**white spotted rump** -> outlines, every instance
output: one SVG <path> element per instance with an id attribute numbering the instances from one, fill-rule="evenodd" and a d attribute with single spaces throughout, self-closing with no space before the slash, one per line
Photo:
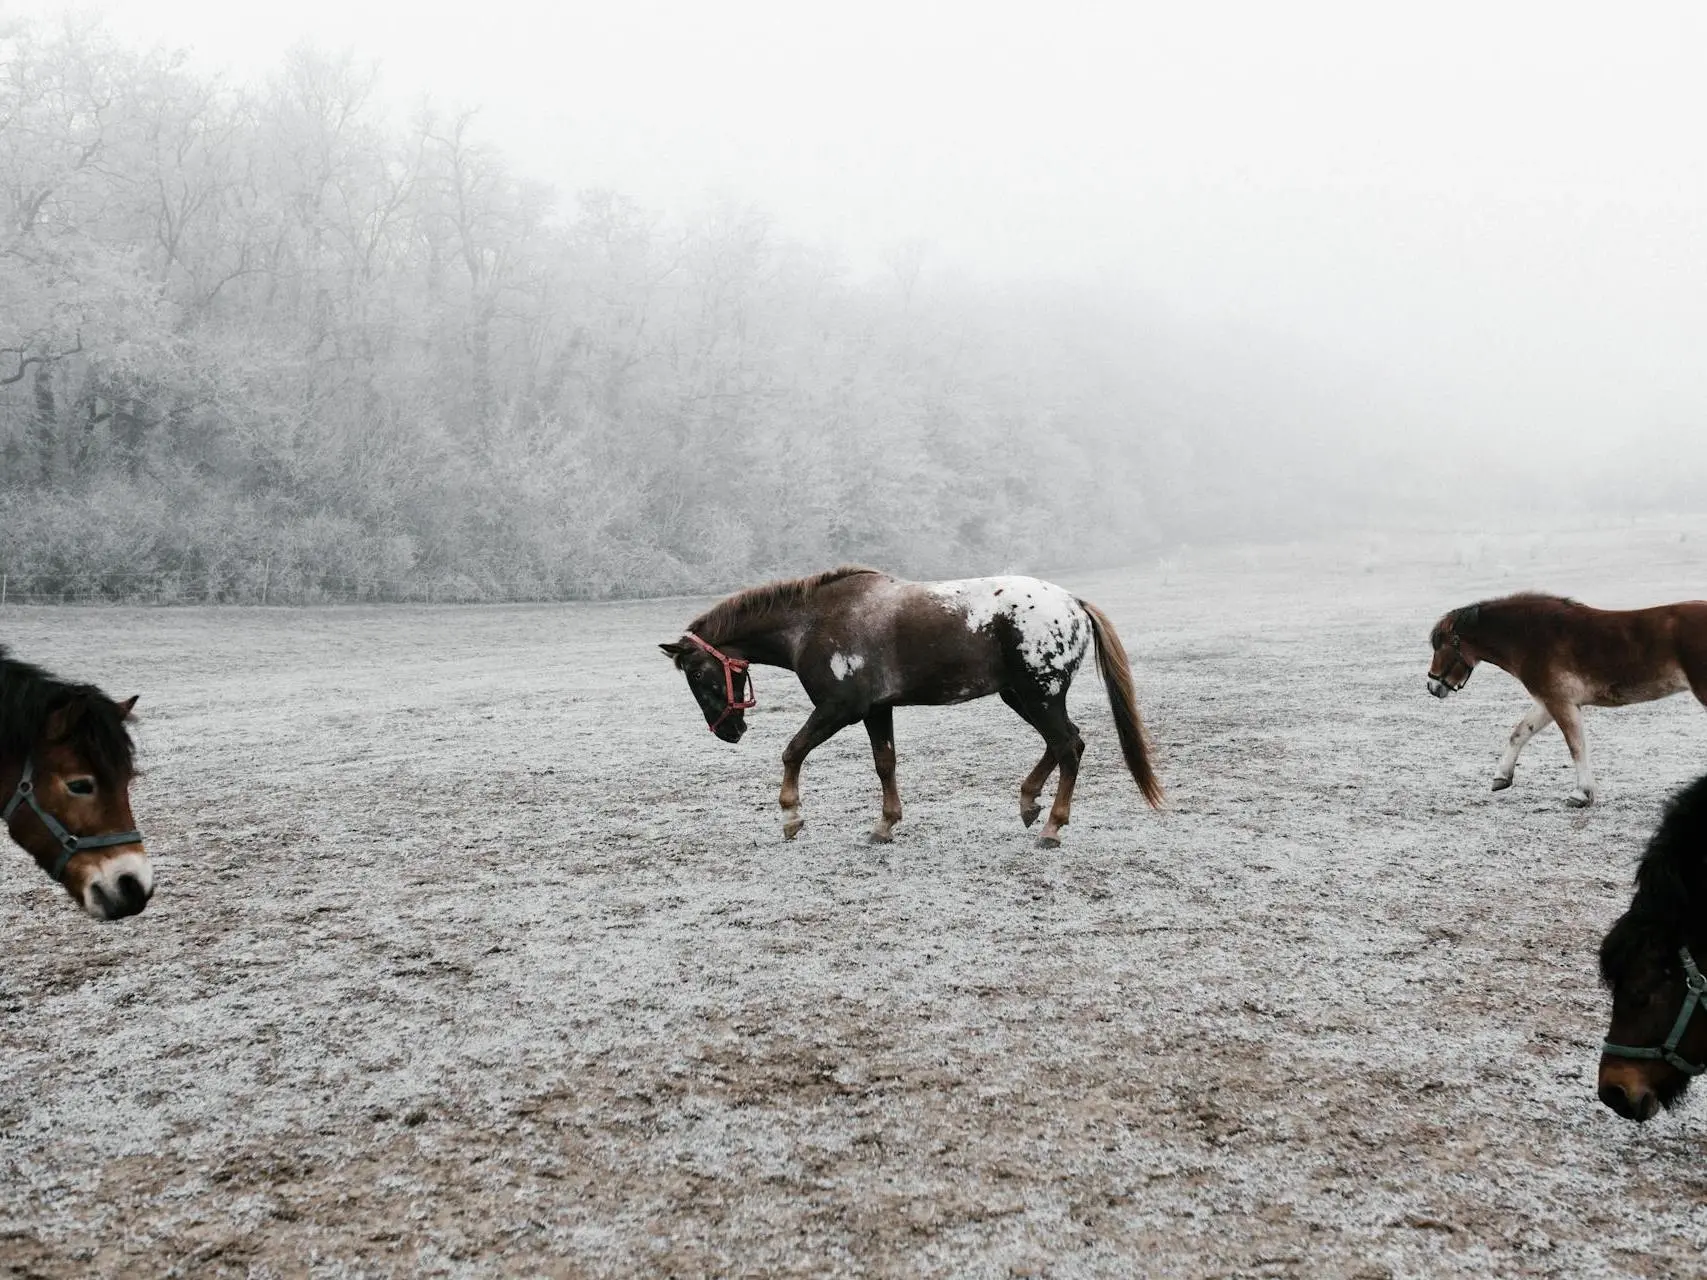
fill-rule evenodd
<path id="1" fill-rule="evenodd" d="M 970 631 L 986 630 L 997 618 L 1006 618 L 1013 627 L 1020 656 L 1028 668 L 1044 680 L 1050 693 L 1059 693 L 1065 684 L 1063 677 L 1075 671 L 1089 649 L 1092 633 L 1089 617 L 1071 594 L 1055 584 L 1024 576 L 1000 576 L 924 584 L 929 593 L 962 615 Z"/>
<path id="2" fill-rule="evenodd" d="M 839 651 L 832 654 L 829 663 L 832 672 L 838 680 L 845 680 L 850 674 L 859 670 L 865 665 L 865 659 L 861 654 L 845 655 Z"/>

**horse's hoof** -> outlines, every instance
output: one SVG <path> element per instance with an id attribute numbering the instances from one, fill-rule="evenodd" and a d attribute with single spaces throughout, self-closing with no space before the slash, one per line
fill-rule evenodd
<path id="1" fill-rule="evenodd" d="M 1573 808 L 1587 808 L 1593 803 L 1593 796 L 1579 793 L 1573 793 L 1566 798 L 1566 804 Z"/>
<path id="2" fill-rule="evenodd" d="M 1034 804 L 1028 807 L 1022 806 L 1020 813 L 1023 826 L 1027 828 L 1033 825 L 1042 812 L 1041 805 Z"/>
<path id="3" fill-rule="evenodd" d="M 1492 782 L 1491 790 L 1495 792 L 1510 788 L 1513 783 L 1513 779 L 1502 777 L 1495 777 Z"/>
<path id="4" fill-rule="evenodd" d="M 806 824 L 803 819 L 789 821 L 785 823 L 783 830 L 785 840 L 791 841 L 795 839 Z"/>
<path id="5" fill-rule="evenodd" d="M 1038 848 L 1043 849 L 1056 849 L 1060 847 L 1061 841 L 1058 836 L 1044 834 L 1039 837 L 1036 843 Z"/>
<path id="6" fill-rule="evenodd" d="M 893 836 L 891 832 L 883 829 L 876 829 L 871 832 L 868 838 L 868 842 L 872 844 L 889 844 L 893 843 Z"/>

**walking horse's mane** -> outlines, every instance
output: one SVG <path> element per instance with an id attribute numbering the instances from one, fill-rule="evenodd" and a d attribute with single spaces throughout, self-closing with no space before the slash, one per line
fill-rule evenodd
<path id="1" fill-rule="evenodd" d="M 862 566 L 846 565 L 802 577 L 775 581 L 740 591 L 728 597 L 694 619 L 687 629 L 713 643 L 738 632 L 743 625 L 778 610 L 803 604 L 818 588 L 860 575 L 877 574 L 881 571 Z"/>

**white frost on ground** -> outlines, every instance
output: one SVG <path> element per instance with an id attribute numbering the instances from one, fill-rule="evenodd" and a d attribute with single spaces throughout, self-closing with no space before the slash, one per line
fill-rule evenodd
<path id="1" fill-rule="evenodd" d="M 158 897 L 137 920 L 98 927 L 16 851 L 0 854 L 0 1274 L 50 1276 L 665 1274 L 1569 1276 L 1689 1274 L 1707 1250 L 1707 1171 L 1699 1103 L 1638 1129 L 1596 1103 L 1592 1075 L 1605 1013 L 1593 957 L 1664 797 L 1707 764 L 1707 717 L 1687 698 L 1589 715 L 1602 803 L 1567 812 L 1570 768 L 1556 729 L 1530 744 L 1512 791 L 1487 790 L 1505 733 L 1528 702 L 1517 683 L 1492 670 L 1444 705 L 1424 694 L 1428 626 L 1447 608 L 1521 586 L 1561 591 L 1612 607 L 1698 595 L 1707 564 L 1699 529 L 1650 525 L 1572 535 L 1248 550 L 1069 580 L 1113 616 L 1132 653 L 1171 803 L 1151 814 L 1124 772 L 1100 687 L 1070 695 L 1089 745 L 1065 847 L 1042 854 L 1016 820 L 1013 792 L 1037 754 L 1035 735 L 997 701 L 897 713 L 900 780 L 909 809 L 892 847 L 862 842 L 880 801 L 863 734 L 844 734 L 812 756 L 803 783 L 815 824 L 793 845 L 775 830 L 778 754 L 808 709 L 791 680 L 738 748 L 714 741 L 654 640 L 678 633 L 694 603 L 430 610 L 13 610 L 0 612 L 0 636 L 21 654 L 141 699 L 145 766 L 134 807 L 156 858 Z"/>

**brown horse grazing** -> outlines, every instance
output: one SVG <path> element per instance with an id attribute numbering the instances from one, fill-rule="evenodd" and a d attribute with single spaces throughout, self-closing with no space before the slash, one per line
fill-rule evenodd
<path id="1" fill-rule="evenodd" d="M 10 658 L 0 646 L 0 797 L 0 819 L 13 839 L 92 916 L 112 920 L 141 912 L 153 892 L 152 871 L 132 816 L 128 790 L 134 773 L 132 741 L 125 723 L 138 699 L 117 703 L 93 686 L 60 682 L 35 666 Z"/>
<path id="2" fill-rule="evenodd" d="M 1575 766 L 1577 786 L 1566 802 L 1577 807 L 1591 805 L 1597 793 L 1579 708 L 1583 706 L 1621 706 L 1662 698 L 1688 689 L 1707 705 L 1707 602 L 1693 601 L 1630 611 L 1602 611 L 1562 597 L 1523 593 L 1455 609 L 1440 619 L 1429 638 L 1434 652 L 1428 675 L 1428 692 L 1441 699 L 1462 688 L 1480 661 L 1502 667 L 1521 681 L 1537 704 L 1515 724 L 1491 785 L 1496 792 L 1511 786 L 1519 753 L 1534 735 L 1555 720 L 1559 724 Z"/>
<path id="3" fill-rule="evenodd" d="M 1054 848 L 1067 824 L 1084 741 L 1067 714 L 1066 692 L 1093 639 L 1125 760 L 1148 803 L 1159 806 L 1162 791 L 1152 767 L 1126 655 L 1112 624 L 1100 610 L 1054 585 L 1027 577 L 1001 577 L 930 583 L 910 583 L 867 568 L 846 567 L 804 578 L 769 584 L 735 594 L 692 621 L 681 640 L 659 646 L 681 668 L 713 734 L 733 744 L 745 733 L 744 711 L 754 705 L 747 669 L 751 662 L 795 671 L 815 709 L 784 750 L 780 798 L 787 840 L 803 829 L 798 790 L 800 768 L 810 752 L 843 728 L 864 721 L 883 791 L 882 816 L 870 838 L 887 843 L 903 813 L 895 781 L 894 706 L 955 704 L 996 693 L 1044 738 L 1045 753 L 1020 785 L 1020 817 L 1027 827 L 1039 816 L 1041 790 L 1057 766 L 1061 776 L 1039 844 Z"/>
<path id="4" fill-rule="evenodd" d="M 1599 1066 L 1598 1095 L 1605 1104 L 1624 1117 L 1642 1122 L 1679 1101 L 1693 1077 L 1707 1070 L 1707 982 L 1696 962 L 1707 959 L 1707 779 L 1705 775 L 1675 796 L 1647 848 L 1636 875 L 1636 888 L 1630 907 L 1606 935 L 1600 950 L 1600 973 L 1613 998 L 1612 1018 Z"/>

